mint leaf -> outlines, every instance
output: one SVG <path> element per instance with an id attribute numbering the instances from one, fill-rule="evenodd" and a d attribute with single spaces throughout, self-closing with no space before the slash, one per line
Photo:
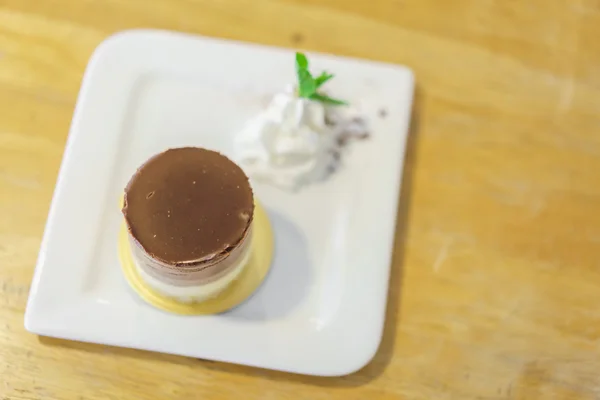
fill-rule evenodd
<path id="1" fill-rule="evenodd" d="M 325 104 L 336 105 L 347 105 L 349 104 L 345 101 L 341 100 L 332 98 L 318 93 L 313 93 L 309 98 L 312 100 L 319 101 Z"/>
<path id="2" fill-rule="evenodd" d="M 308 70 L 308 60 L 304 54 L 302 53 L 296 52 L 296 66 L 297 70 L 300 69 Z"/>
<path id="3" fill-rule="evenodd" d="M 335 76 L 326 72 L 323 72 L 315 79 L 308 69 L 309 63 L 307 57 L 302 53 L 296 51 L 296 71 L 298 82 L 297 95 L 301 98 L 305 98 L 331 105 L 347 105 L 348 103 L 342 100 L 334 99 L 322 94 L 317 93 L 317 89 L 332 78 Z"/>
<path id="4" fill-rule="evenodd" d="M 308 98 L 315 92 L 317 87 L 314 79 L 308 70 L 308 61 L 305 55 L 301 53 L 296 53 L 296 71 L 298 79 L 298 96 L 302 98 Z"/>
<path id="5" fill-rule="evenodd" d="M 322 72 L 321 75 L 316 78 L 315 81 L 317 88 L 318 88 L 323 85 L 323 84 L 335 76 L 326 72 Z"/>
<path id="6" fill-rule="evenodd" d="M 297 74 L 298 74 L 299 85 L 298 86 L 298 96 L 302 98 L 308 98 L 316 92 L 317 87 L 315 81 L 309 71 L 305 70 L 298 70 Z"/>

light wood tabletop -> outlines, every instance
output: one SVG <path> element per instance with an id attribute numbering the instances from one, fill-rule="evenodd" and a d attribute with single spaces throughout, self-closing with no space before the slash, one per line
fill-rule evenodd
<path id="1" fill-rule="evenodd" d="M 600 399 L 600 39 L 600 2 L 596 0 L 238 0 L 0 0 L 0 399 L 378 399 Z M 96 46 L 111 33 L 133 27 L 153 27 L 406 64 L 416 71 L 417 89 L 397 229 L 385 333 L 378 353 L 368 366 L 353 375 L 337 378 L 307 377 L 200 360 L 37 337 L 24 331 L 23 316 L 40 242 L 79 86 L 88 58 Z"/>

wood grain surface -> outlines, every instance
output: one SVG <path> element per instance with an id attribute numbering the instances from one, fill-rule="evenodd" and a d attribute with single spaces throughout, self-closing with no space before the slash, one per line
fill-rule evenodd
<path id="1" fill-rule="evenodd" d="M 594 0 L 137 0 L 0 0 L 0 399 L 347 399 L 545 399 L 600 399 L 600 1 Z M 418 86 L 404 179 L 384 340 L 374 360 L 360 372 L 341 378 L 314 378 L 132 350 L 41 338 L 24 331 L 23 316 L 34 266 L 82 74 L 92 50 L 111 33 L 133 27 L 162 28 L 406 64 L 415 70 Z"/>

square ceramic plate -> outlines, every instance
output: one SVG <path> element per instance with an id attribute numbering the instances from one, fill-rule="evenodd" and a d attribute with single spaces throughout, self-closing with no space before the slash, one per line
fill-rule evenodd
<path id="1" fill-rule="evenodd" d="M 94 53 L 85 74 L 46 227 L 25 316 L 26 329 L 40 335 L 161 352 L 307 374 L 330 376 L 348 374 L 364 366 L 375 354 L 382 335 L 399 189 L 413 90 L 412 71 L 399 66 L 310 53 L 311 69 L 332 71 L 337 76 L 328 85 L 332 93 L 360 106 L 370 120 L 372 138 L 353 144 L 344 158 L 344 167 L 327 180 L 294 194 L 253 183 L 256 194 L 269 213 L 275 234 L 276 252 L 271 272 L 261 287 L 248 301 L 229 312 L 215 316 L 185 317 L 163 313 L 142 302 L 129 288 L 121 272 L 117 255 L 117 235 L 122 220 L 117 201 L 133 171 L 151 155 L 167 148 L 186 145 L 200 146 L 231 154 L 233 136 L 251 116 L 260 110 L 271 95 L 295 79 L 293 51 L 158 31 L 128 31 L 108 38 Z"/>

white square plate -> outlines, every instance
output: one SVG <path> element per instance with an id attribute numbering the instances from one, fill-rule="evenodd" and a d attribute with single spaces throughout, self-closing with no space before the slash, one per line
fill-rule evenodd
<path id="1" fill-rule="evenodd" d="M 75 340 L 155 351 L 307 374 L 330 376 L 348 374 L 364 366 L 376 352 L 382 335 L 399 189 L 414 85 L 412 71 L 400 66 L 308 53 L 313 71 L 325 69 L 336 74 L 328 88 L 337 96 L 360 106 L 371 122 L 371 139 L 354 143 L 344 158 L 344 166 L 328 180 L 293 194 L 253 183 L 257 196 L 269 213 L 276 237 L 276 254 L 270 274 L 255 295 L 231 312 L 213 316 L 185 317 L 163 313 L 143 303 L 128 287 L 121 273 L 117 253 L 117 234 L 122 220 L 117 201 L 134 170 L 150 156 L 170 147 L 196 145 L 231 154 L 234 133 L 276 92 L 295 79 L 293 51 L 158 31 L 129 31 L 110 37 L 96 49 L 85 74 L 48 219 L 25 316 L 25 327 L 33 333 Z"/>

